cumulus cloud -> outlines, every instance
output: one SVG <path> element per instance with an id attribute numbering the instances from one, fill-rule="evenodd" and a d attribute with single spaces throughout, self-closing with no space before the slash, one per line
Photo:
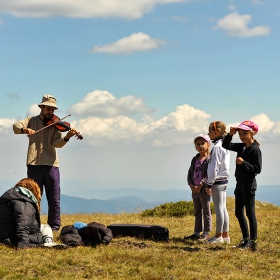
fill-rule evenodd
<path id="1" fill-rule="evenodd" d="M 146 113 L 154 111 L 154 109 L 148 107 L 144 102 L 143 98 L 138 98 L 132 95 L 124 96 L 118 99 L 109 92 L 100 90 L 95 90 L 95 91 L 88 93 L 79 103 L 75 104 L 68 109 L 69 112 L 77 115 L 84 116 L 90 115 L 93 116 L 104 116 L 109 117 L 116 116 L 129 113 Z"/>
<path id="2" fill-rule="evenodd" d="M 146 51 L 159 48 L 161 44 L 162 45 L 166 44 L 165 40 L 154 38 L 152 38 L 148 35 L 144 33 L 140 32 L 136 33 L 134 33 L 127 37 L 124 37 L 120 39 L 113 43 L 109 43 L 102 46 L 95 46 L 90 52 L 106 53 L 111 54 L 128 54 L 141 51 Z"/>
<path id="3" fill-rule="evenodd" d="M 210 115 L 206 113 L 205 112 L 190 106 L 187 104 L 180 106 L 177 107 L 175 112 L 169 114 L 168 117 L 168 122 L 172 124 L 176 129 L 176 130 L 181 131 L 193 130 L 194 132 L 198 132 L 205 128 L 206 122 L 210 117 Z"/>
<path id="4" fill-rule="evenodd" d="M 10 132 L 11 130 L 11 128 L 16 121 L 15 119 L 1 118 L 0 119 L 0 130 L 1 134 L 6 134 Z"/>
<path id="5" fill-rule="evenodd" d="M 38 105 L 39 104 L 34 104 L 30 106 L 27 111 L 26 116 L 36 116 L 40 114 L 40 109 Z"/>
<path id="6" fill-rule="evenodd" d="M 275 122 L 271 121 L 267 115 L 263 113 L 258 115 L 257 115 L 251 118 L 251 120 L 255 122 L 259 126 L 259 130 L 261 133 L 265 133 L 269 131 L 273 131 L 272 130 L 275 125 Z"/>
<path id="7" fill-rule="evenodd" d="M 56 0 L 25 0 L 23 1 L 13 0 L 7 1 L 0 1 L 0 11 L 3 13 L 7 13 L 19 17 L 34 17 L 41 18 L 62 16 L 62 17 L 85 18 L 100 18 L 115 17 L 131 19 L 142 17 L 142 15 L 149 12 L 158 4 L 164 4 L 180 2 L 187 2 L 190 0 L 115 0 Z"/>
<path id="8" fill-rule="evenodd" d="M 251 28 L 250 29 L 247 25 L 251 22 L 252 16 L 248 14 L 244 15 L 240 15 L 236 12 L 233 12 L 218 21 L 218 23 L 215 28 L 217 29 L 221 29 L 226 30 L 227 34 L 227 35 L 231 36 L 242 37 L 250 37 L 268 35 L 270 34 L 270 28 L 267 26 L 262 25 Z"/>
<path id="9" fill-rule="evenodd" d="M 202 111 L 185 104 L 177 107 L 175 111 L 164 117 L 158 120 L 154 120 L 151 116 L 146 116 L 139 122 L 126 116 L 118 116 L 109 118 L 91 117 L 85 118 L 74 122 L 71 124 L 85 135 L 89 136 L 93 145 L 99 145 L 104 142 L 109 141 L 122 141 L 125 143 L 133 143 L 148 142 L 158 147 L 162 147 L 185 144 L 186 143 L 192 141 L 194 134 L 207 132 L 208 119 L 210 118 L 210 115 Z"/>
<path id="10" fill-rule="evenodd" d="M 273 129 L 273 133 L 280 135 L 280 121 L 277 121 L 275 124 L 274 128 Z"/>

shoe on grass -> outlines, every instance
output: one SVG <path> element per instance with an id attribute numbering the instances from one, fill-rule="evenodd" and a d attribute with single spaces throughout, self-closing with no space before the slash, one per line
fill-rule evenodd
<path id="1" fill-rule="evenodd" d="M 193 234 L 189 236 L 185 236 L 184 239 L 185 240 L 198 240 L 200 237 L 194 234 Z"/>
<path id="2" fill-rule="evenodd" d="M 247 250 L 256 251 L 257 249 L 257 242 L 255 241 L 249 240 L 246 245 L 241 248 L 243 250 Z"/>
<path id="3" fill-rule="evenodd" d="M 238 248 L 241 249 L 246 246 L 249 241 L 248 239 L 241 239 L 241 241 L 235 246 L 234 247 L 234 248 Z"/>
<path id="4" fill-rule="evenodd" d="M 201 242 L 204 242 L 210 239 L 210 235 L 206 235 L 204 234 L 200 236 L 197 240 Z"/>
<path id="5" fill-rule="evenodd" d="M 204 242 L 207 244 L 214 244 L 223 243 L 224 241 L 222 236 L 220 237 L 212 236 L 214 237 L 212 237 L 206 241 Z"/>
<path id="6" fill-rule="evenodd" d="M 224 237 L 223 240 L 224 243 L 228 243 L 229 245 L 230 241 L 230 237 L 228 236 L 229 237 Z"/>
<path id="7" fill-rule="evenodd" d="M 43 246 L 48 248 L 63 249 L 67 249 L 67 245 L 63 244 L 56 243 L 52 242 L 53 243 L 44 243 Z"/>

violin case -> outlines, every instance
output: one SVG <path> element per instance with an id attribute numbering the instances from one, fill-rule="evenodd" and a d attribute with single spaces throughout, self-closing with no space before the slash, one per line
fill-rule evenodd
<path id="1" fill-rule="evenodd" d="M 112 231 L 114 237 L 122 236 L 126 236 L 135 237 L 143 239 L 150 239 L 156 241 L 168 241 L 169 239 L 169 232 L 168 228 L 158 225 L 136 224 L 112 224 L 106 227 Z"/>

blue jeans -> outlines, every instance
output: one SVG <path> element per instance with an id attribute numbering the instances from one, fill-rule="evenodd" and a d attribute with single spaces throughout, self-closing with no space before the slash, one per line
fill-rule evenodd
<path id="1" fill-rule="evenodd" d="M 253 182 L 237 182 L 235 192 L 234 190 L 235 198 L 235 214 L 240 226 L 244 240 L 249 238 L 255 240 L 257 239 L 257 221 L 255 211 L 255 193 L 257 184 L 255 179 Z M 249 232 L 248 225 L 246 219 L 244 215 L 244 207 L 246 210 L 246 215 L 249 221 L 250 233 Z"/>
<path id="2" fill-rule="evenodd" d="M 33 165 L 27 165 L 27 174 L 28 178 L 31 178 L 37 182 L 41 190 L 41 194 L 43 194 L 43 187 L 45 187 L 46 196 L 48 203 L 48 220 L 47 222 L 53 230 L 58 230 L 61 224 L 60 215 L 60 177 L 59 168 L 57 167 L 42 165 L 37 166 Z"/>
<path id="3" fill-rule="evenodd" d="M 229 217 L 226 205 L 226 190 L 227 184 L 214 184 L 211 189 L 212 197 L 214 205 L 216 216 L 216 233 L 230 232 L 229 231 Z"/>

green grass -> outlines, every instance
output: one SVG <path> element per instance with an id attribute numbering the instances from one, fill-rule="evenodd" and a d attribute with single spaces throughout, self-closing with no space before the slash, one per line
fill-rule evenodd
<path id="1" fill-rule="evenodd" d="M 142 279 L 152 280 L 165 279 L 244 279 L 280 279 L 280 238 L 278 234 L 280 227 L 280 208 L 270 204 L 257 202 L 257 216 L 259 229 L 258 252 L 243 251 L 231 248 L 234 244 L 238 243 L 241 237 L 240 229 L 234 214 L 234 198 L 228 197 L 228 208 L 230 216 L 230 232 L 232 244 L 208 245 L 183 240 L 183 236 L 193 233 L 194 217 L 190 215 L 182 217 L 159 216 L 143 216 L 139 214 L 96 214 L 62 215 L 63 226 L 72 224 L 77 221 L 88 222 L 94 221 L 108 225 L 112 223 L 126 223 L 155 224 L 167 227 L 170 233 L 170 242 L 156 242 L 127 237 L 114 238 L 108 246 L 100 245 L 95 248 L 85 247 L 70 248 L 66 250 L 58 250 L 46 248 L 36 249 L 15 250 L 4 246 L 0 246 L 1 259 L 0 266 L 0 279 Z M 215 230 L 215 214 L 213 214 L 213 227 Z M 46 217 L 42 216 L 42 223 L 46 222 Z"/>

